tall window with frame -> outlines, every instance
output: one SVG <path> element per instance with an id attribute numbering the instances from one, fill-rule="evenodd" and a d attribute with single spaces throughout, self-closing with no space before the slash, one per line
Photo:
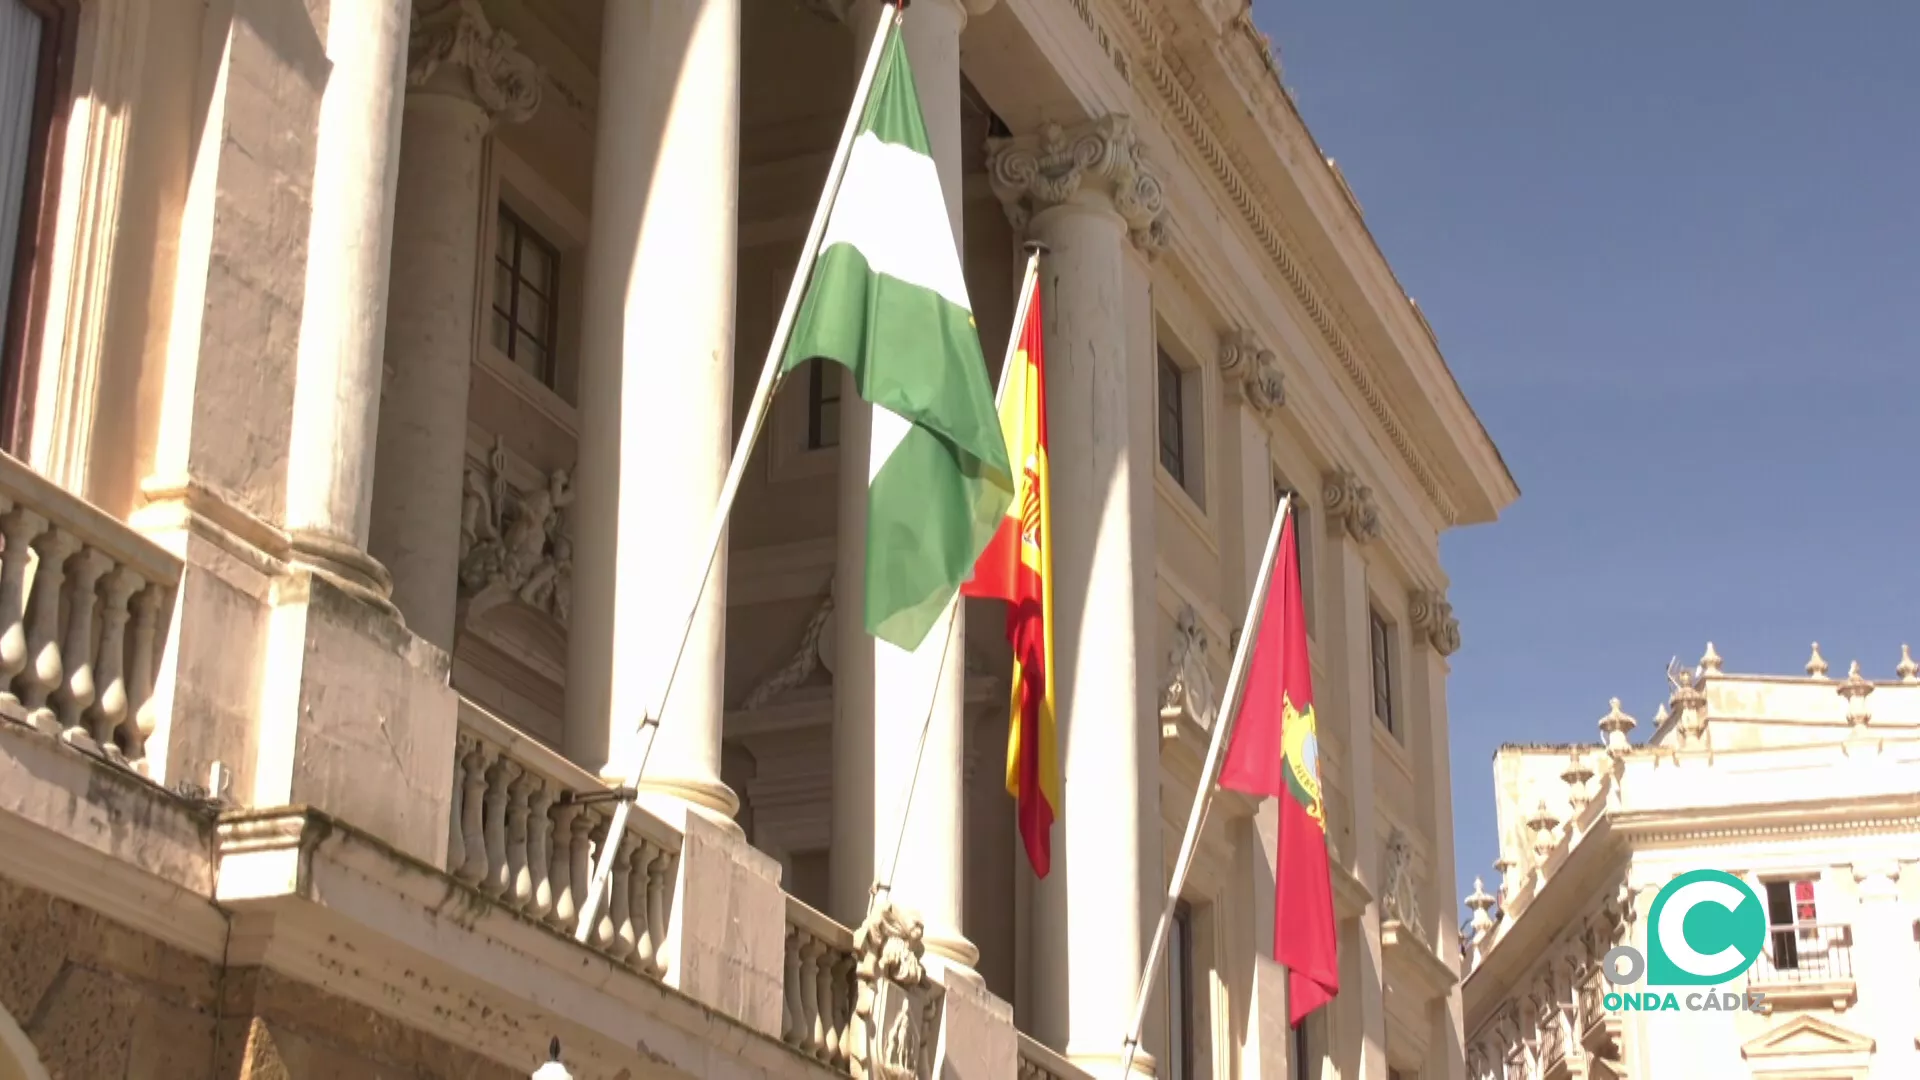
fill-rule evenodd
<path id="1" fill-rule="evenodd" d="M 1376 609 L 1369 609 L 1373 715 L 1390 734 L 1399 735 L 1393 706 L 1394 680 L 1392 625 Z"/>
<path id="2" fill-rule="evenodd" d="M 1813 878 L 1772 880 L 1765 882 L 1774 966 L 1779 970 L 1789 970 L 1801 967 L 1802 951 L 1813 951 L 1819 940 L 1818 918 Z"/>
<path id="3" fill-rule="evenodd" d="M 1193 951 L 1193 913 L 1187 901 L 1177 902 L 1168 940 L 1166 958 L 1167 969 L 1168 1045 L 1164 1076 L 1169 1080 L 1193 1080 L 1194 1046 L 1193 1022 L 1195 997 Z"/>
<path id="4" fill-rule="evenodd" d="M 0 291 L 0 445 L 15 451 L 24 442 L 31 396 L 29 358 L 34 306 L 45 285 L 44 242 L 50 231 L 71 67 L 76 4 L 69 0 L 0 0 L 0 272 L 6 287 Z"/>
<path id="5" fill-rule="evenodd" d="M 808 424 L 806 449 L 813 450 L 832 448 L 839 446 L 840 408 L 842 379 L 840 366 L 816 358 L 808 363 Z"/>
<path id="6" fill-rule="evenodd" d="M 492 299 L 492 341 L 497 350 L 547 388 L 557 389 L 557 338 L 560 279 L 558 250 L 503 203 L 497 215 Z"/>
<path id="7" fill-rule="evenodd" d="M 1160 463 L 1174 480 L 1184 487 L 1187 482 L 1185 411 L 1183 373 L 1179 365 L 1163 347 L 1157 353 L 1157 397 L 1158 407 L 1157 428 Z"/>

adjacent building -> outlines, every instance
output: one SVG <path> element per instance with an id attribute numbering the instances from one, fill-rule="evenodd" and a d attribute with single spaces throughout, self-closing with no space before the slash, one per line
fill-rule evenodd
<path id="1" fill-rule="evenodd" d="M 6 268 L 0 537 L 0 1077 L 526 1077 L 558 1038 L 575 1077 L 929 1076 L 1071 1078 L 1111 1074 L 1270 517 L 1283 492 L 1300 496 L 1346 989 L 1291 1042 L 1270 944 L 1272 809 L 1224 796 L 1185 893 L 1142 1067 L 1161 1077 L 1462 1077 L 1445 680 L 1459 637 L 1437 551 L 1442 531 L 1493 520 L 1518 492 L 1335 168 L 1306 130 L 1244 0 L 917 0 L 904 29 L 981 336 L 995 359 L 1009 332 L 1024 240 L 1044 241 L 1065 802 L 1045 880 L 1022 862 L 1002 781 L 1008 661 L 998 609 L 965 607 L 951 650 L 882 651 L 840 612 L 858 609 L 871 412 L 817 364 L 779 390 L 661 716 L 631 829 L 611 837 L 613 791 L 662 667 L 685 630 L 705 534 L 880 8 L 846 0 L 0 0 L 0 267 Z M 615 850 L 611 906 L 581 935 L 578 921 L 592 859 Z M 898 849 L 888 907 L 867 901 Z"/>
<path id="2" fill-rule="evenodd" d="M 1592 745 L 1502 747 L 1493 763 L 1501 846 L 1497 896 L 1475 883 L 1464 989 L 1471 1080 L 1690 1080 L 1697 1077 L 1764 1080 L 1904 1080 L 1920 1071 L 1920 671 L 1904 646 L 1894 681 L 1869 681 L 1854 662 L 1845 678 L 1834 678 L 1816 644 L 1804 676 L 1735 675 L 1710 644 L 1695 671 L 1672 674 L 1673 690 L 1644 743 L 1628 739 L 1637 724 L 1616 699 L 1599 724 L 1604 739 Z M 1718 997 L 1764 995 L 1759 1007 L 1695 1011 L 1677 987 L 1680 1010 L 1643 1011 L 1607 995 L 1649 989 L 1643 984 L 1611 985 L 1600 965 L 1613 948 L 1626 944 L 1648 955 L 1650 903 L 1675 876 L 1703 868 L 1743 878 L 1767 917 L 1765 945 L 1745 974 L 1714 990 Z"/>

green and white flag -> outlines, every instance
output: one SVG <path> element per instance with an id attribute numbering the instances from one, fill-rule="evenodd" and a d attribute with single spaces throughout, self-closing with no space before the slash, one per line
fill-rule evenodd
<path id="1" fill-rule="evenodd" d="M 860 398 L 874 406 L 863 621 L 870 634 L 906 650 L 917 648 L 969 573 L 1011 502 L 1013 487 L 1009 460 L 947 210 L 898 24 L 889 35 L 782 363 L 782 375 L 815 357 L 834 361 L 852 371 Z"/>

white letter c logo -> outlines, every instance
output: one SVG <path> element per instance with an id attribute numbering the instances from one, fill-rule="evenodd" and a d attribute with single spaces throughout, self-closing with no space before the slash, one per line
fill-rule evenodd
<path id="1" fill-rule="evenodd" d="M 1716 976 L 1741 964 L 1744 958 L 1737 948 L 1729 946 L 1711 955 L 1705 955 L 1692 948 L 1685 935 L 1684 926 L 1686 918 L 1693 908 L 1704 903 L 1712 903 L 1732 912 L 1749 898 L 1744 890 L 1723 881 L 1697 879 L 1674 891 L 1662 908 L 1657 929 L 1662 950 L 1669 961 L 1682 970 L 1703 978 Z"/>

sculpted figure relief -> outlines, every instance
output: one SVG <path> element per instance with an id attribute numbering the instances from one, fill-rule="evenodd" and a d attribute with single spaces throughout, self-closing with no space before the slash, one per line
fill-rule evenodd
<path id="1" fill-rule="evenodd" d="M 467 469 L 461 519 L 460 584 L 463 597 L 491 596 L 496 602 L 511 598 L 549 614 L 564 625 L 570 621 L 572 549 L 568 509 L 575 495 L 568 471 L 555 468 L 544 485 L 527 492 L 516 491 L 505 478 L 505 446 L 497 441 L 488 461 L 491 477 L 474 467 Z"/>

